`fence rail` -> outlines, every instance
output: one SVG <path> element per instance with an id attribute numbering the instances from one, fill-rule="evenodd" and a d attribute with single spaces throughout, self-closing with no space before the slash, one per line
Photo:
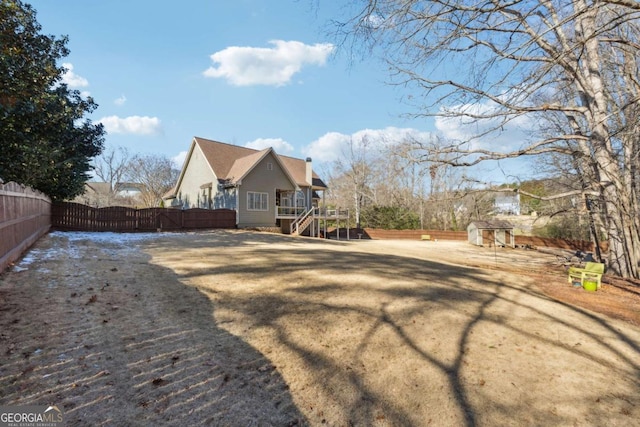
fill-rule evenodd
<path id="1" fill-rule="evenodd" d="M 467 231 L 416 230 L 391 230 L 366 228 L 361 231 L 363 237 L 367 238 L 383 240 L 388 239 L 397 239 L 420 240 L 422 235 L 429 234 L 432 240 L 453 240 L 464 241 L 468 240 L 468 236 Z M 515 235 L 515 244 L 519 246 L 549 247 L 554 248 L 588 251 L 595 251 L 595 246 L 592 242 L 554 238 L 545 238 L 539 237 Z M 600 249 L 605 252 L 608 250 L 608 242 L 600 242 Z M 351 237 L 355 235 L 352 230 Z"/>
<path id="2" fill-rule="evenodd" d="M 595 250 L 595 245 L 593 242 L 577 240 L 573 240 L 554 238 L 546 238 L 531 236 L 525 236 L 515 235 L 515 244 L 523 246 L 546 247 L 594 252 Z M 604 252 L 608 251 L 608 242 L 606 241 L 600 243 L 600 250 Z"/>
<path id="3" fill-rule="evenodd" d="M 0 184 L 0 273 L 14 261 L 41 236 L 47 232 L 50 226 L 51 202 L 49 198 L 40 192 L 13 182 L 10 182 L 4 185 Z"/>
<path id="4" fill-rule="evenodd" d="M 236 216 L 235 211 L 226 209 L 211 210 L 203 209 L 193 209 L 183 210 L 164 208 L 155 208 L 137 209 L 125 207 L 113 207 L 97 208 L 77 203 L 66 202 L 53 204 L 51 222 L 53 227 L 60 230 L 91 231 L 103 231 L 124 232 L 193 229 L 236 228 Z"/>
<path id="5" fill-rule="evenodd" d="M 431 230 L 390 230 L 382 229 L 364 228 L 364 234 L 369 238 L 378 240 L 395 239 L 420 240 L 422 235 L 430 235 L 431 239 L 446 240 L 457 240 L 462 241 L 467 240 L 467 231 L 453 231 Z"/>

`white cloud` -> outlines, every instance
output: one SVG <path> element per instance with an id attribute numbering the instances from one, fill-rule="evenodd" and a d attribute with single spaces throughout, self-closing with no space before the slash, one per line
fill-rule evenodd
<path id="1" fill-rule="evenodd" d="M 114 104 L 120 106 L 124 105 L 126 103 L 127 99 L 125 95 L 124 94 L 118 98 L 114 100 Z"/>
<path id="2" fill-rule="evenodd" d="M 347 155 L 350 143 L 357 145 L 367 141 L 371 144 L 377 147 L 394 144 L 406 141 L 426 141 L 430 138 L 431 134 L 427 132 L 423 132 L 410 128 L 404 128 L 389 127 L 382 129 L 365 129 L 357 131 L 352 134 L 344 134 L 336 132 L 329 132 L 314 141 L 302 150 L 305 155 L 310 157 L 314 160 L 322 162 L 334 161 L 343 156 Z"/>
<path id="3" fill-rule="evenodd" d="M 109 116 L 100 119 L 98 122 L 103 124 L 108 134 L 109 133 L 117 133 L 143 135 L 148 135 L 157 134 L 162 132 L 161 122 L 157 117 L 137 116 L 130 116 L 125 118 L 121 118 L 117 116 Z"/>
<path id="4" fill-rule="evenodd" d="M 321 162 L 328 161 L 332 161 L 337 159 L 341 156 L 341 152 L 345 146 L 346 147 L 351 137 L 348 135 L 336 132 L 329 132 L 314 141 L 302 151 L 303 153 L 313 159 Z"/>
<path id="5" fill-rule="evenodd" d="M 367 22 L 368 26 L 374 29 L 380 29 L 385 24 L 385 20 L 381 15 L 377 14 L 372 14 L 367 17 Z"/>
<path id="6" fill-rule="evenodd" d="M 266 48 L 230 46 L 209 56 L 215 65 L 202 72 L 204 76 L 214 78 L 224 78 L 231 84 L 237 86 L 264 85 L 281 86 L 290 82 L 292 77 L 302 69 L 303 65 L 308 64 L 323 66 L 326 62 L 327 58 L 333 51 L 335 47 L 329 43 L 318 43 L 310 46 L 298 41 L 273 40 L 268 43 L 274 47 Z"/>
<path id="7" fill-rule="evenodd" d="M 261 150 L 266 148 L 273 147 L 277 154 L 283 154 L 290 153 L 294 151 L 294 147 L 289 143 L 279 138 L 260 138 L 253 141 L 246 143 L 245 147 Z"/>
<path id="8" fill-rule="evenodd" d="M 176 167 L 176 168 L 181 169 L 186 159 L 186 157 L 188 153 L 187 151 L 181 151 L 179 154 L 171 158 L 171 159 Z"/>
<path id="9" fill-rule="evenodd" d="M 73 72 L 74 66 L 70 63 L 62 63 L 63 66 L 66 70 L 62 76 L 62 83 L 66 83 L 69 88 L 75 88 L 86 87 L 90 85 L 87 79 L 78 75 Z"/>
<path id="10" fill-rule="evenodd" d="M 332 162 L 342 158 L 348 160 L 350 144 L 354 144 L 355 148 L 367 140 L 372 149 L 409 141 L 417 141 L 427 144 L 433 144 L 436 134 L 411 128 L 388 127 L 383 129 L 363 129 L 350 134 L 346 134 L 330 131 L 300 150 L 304 155 L 312 158 L 314 162 Z M 491 182 L 496 183 L 505 182 L 506 177 L 513 181 L 512 176 L 523 177 L 526 170 L 525 159 L 512 160 L 496 162 L 484 162 L 480 165 L 464 170 L 465 176 L 478 177 L 484 182 Z M 445 129 L 449 136 L 464 134 L 458 127 L 453 126 Z M 522 142 L 521 138 L 518 143 Z"/>

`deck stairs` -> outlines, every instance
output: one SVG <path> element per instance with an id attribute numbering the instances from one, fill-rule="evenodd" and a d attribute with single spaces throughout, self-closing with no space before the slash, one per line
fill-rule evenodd
<path id="1" fill-rule="evenodd" d="M 296 220 L 291 223 L 290 230 L 290 234 L 295 236 L 300 235 L 312 224 L 315 219 L 315 212 L 316 208 L 311 208 L 310 210 L 299 216 Z"/>

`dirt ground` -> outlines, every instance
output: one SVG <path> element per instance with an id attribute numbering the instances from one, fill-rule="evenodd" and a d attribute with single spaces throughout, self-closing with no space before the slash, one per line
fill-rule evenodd
<path id="1" fill-rule="evenodd" d="M 286 426 L 290 425 L 457 426 L 533 425 L 620 426 L 640 425 L 640 285 L 609 279 L 597 293 L 570 286 L 554 254 L 531 250 L 480 248 L 461 242 L 371 241 L 330 241 L 239 231 L 166 234 L 52 233 L 41 239 L 12 270 L 0 275 L 0 405 L 56 405 L 63 410 L 66 425 L 161 425 Z"/>

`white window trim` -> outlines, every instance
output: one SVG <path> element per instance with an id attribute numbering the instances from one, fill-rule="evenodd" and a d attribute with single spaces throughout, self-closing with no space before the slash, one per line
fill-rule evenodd
<path id="1" fill-rule="evenodd" d="M 269 210 L 269 193 L 265 192 L 259 192 L 247 191 L 247 211 L 260 211 L 264 212 Z M 260 208 L 255 208 L 255 195 L 260 195 Z M 254 200 L 253 207 L 251 207 L 250 200 L 250 195 L 254 195 Z"/>

